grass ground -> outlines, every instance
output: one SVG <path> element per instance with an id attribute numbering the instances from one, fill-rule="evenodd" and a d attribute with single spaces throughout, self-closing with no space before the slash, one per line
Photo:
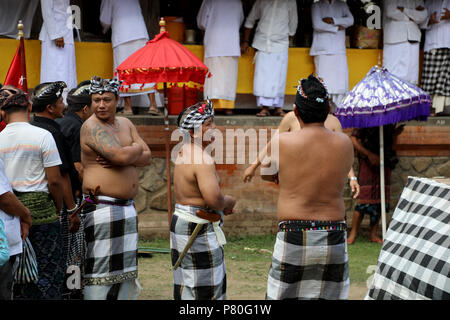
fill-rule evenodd
<path id="1" fill-rule="evenodd" d="M 275 235 L 267 235 L 241 238 L 233 237 L 228 238 L 225 247 L 225 259 L 227 274 L 227 298 L 231 300 L 247 299 L 252 300 L 263 300 L 265 296 L 268 271 L 270 267 L 272 251 L 275 240 Z M 171 269 L 170 254 L 165 253 L 140 254 L 139 261 L 139 281 L 143 288 L 140 296 L 140 300 L 169 300 L 173 299 L 172 292 L 173 279 Z M 353 245 L 348 246 L 350 279 L 351 283 L 349 299 L 363 299 L 367 292 L 366 281 L 372 273 L 367 273 L 368 266 L 377 264 L 378 256 L 382 245 L 368 242 L 366 238 L 358 237 Z M 143 247 L 163 249 L 169 249 L 169 241 L 165 239 L 157 239 L 150 241 L 140 241 L 139 248 Z"/>

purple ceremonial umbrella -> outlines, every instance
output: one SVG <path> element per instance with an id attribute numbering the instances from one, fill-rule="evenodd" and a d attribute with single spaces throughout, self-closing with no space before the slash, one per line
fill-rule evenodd
<path id="1" fill-rule="evenodd" d="M 430 109 L 432 101 L 431 96 L 418 87 L 390 73 L 385 67 L 374 66 L 368 73 L 365 78 L 358 83 L 349 93 L 342 102 L 336 109 L 335 114 L 340 121 L 343 128 L 355 128 L 380 127 L 380 177 L 383 240 L 386 232 L 386 227 L 384 165 L 383 126 L 385 125 L 412 120 L 426 121 L 430 113 Z"/>

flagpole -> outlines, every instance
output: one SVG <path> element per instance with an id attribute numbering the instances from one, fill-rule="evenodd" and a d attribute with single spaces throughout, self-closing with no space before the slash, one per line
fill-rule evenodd
<path id="1" fill-rule="evenodd" d="M 20 46 L 21 54 L 20 52 L 22 77 L 23 84 L 22 86 L 24 90 L 23 91 L 27 93 L 28 93 L 27 76 L 26 69 L 25 54 L 24 35 L 23 31 L 24 27 L 22 20 L 19 20 L 18 25 L 18 37 L 20 42 Z"/>

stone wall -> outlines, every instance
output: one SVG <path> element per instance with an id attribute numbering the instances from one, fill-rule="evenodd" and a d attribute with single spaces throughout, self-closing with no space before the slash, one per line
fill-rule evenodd
<path id="1" fill-rule="evenodd" d="M 409 176 L 414 176 L 432 178 L 438 176 L 450 177 L 450 127 L 446 121 L 445 126 L 422 126 L 413 125 L 405 127 L 405 131 L 399 138 L 396 147 L 399 157 L 399 162 L 391 176 L 391 211 L 387 216 L 388 223 Z M 278 192 L 278 186 L 255 177 L 250 183 L 244 184 L 241 178 L 248 165 L 232 164 L 218 164 L 216 167 L 222 183 L 221 187 L 224 194 L 229 194 L 237 198 L 236 214 L 224 218 L 224 231 L 227 236 L 234 235 L 258 235 L 276 232 L 277 228 L 276 212 Z M 164 156 L 164 129 L 161 124 L 145 125 L 144 119 L 137 119 L 133 121 L 137 126 L 139 133 L 150 146 L 153 153 L 153 162 L 151 166 L 139 169 L 140 186 L 138 195 L 135 200 L 139 216 L 139 233 L 142 238 L 167 238 L 169 234 L 167 207 L 167 191 L 166 166 Z M 224 131 L 231 128 L 276 128 L 278 124 L 268 119 L 248 120 L 238 120 L 233 116 L 222 121 L 216 121 L 219 130 Z M 350 189 L 347 184 L 344 194 L 348 224 L 351 225 L 353 210 L 356 203 L 352 198 Z M 362 233 L 366 233 L 368 228 L 368 218 L 364 218 L 362 225 Z M 358 172 L 357 158 L 353 169 Z M 236 148 L 234 156 L 243 151 Z M 172 187 L 172 206 L 174 205 L 173 186 Z M 172 147 L 176 144 L 171 142 Z"/>

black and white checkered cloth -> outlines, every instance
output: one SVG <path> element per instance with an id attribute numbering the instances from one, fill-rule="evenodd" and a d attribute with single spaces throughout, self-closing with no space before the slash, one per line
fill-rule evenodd
<path id="1" fill-rule="evenodd" d="M 450 97 L 450 48 L 441 48 L 439 49 L 435 49 L 424 53 L 424 59 L 423 64 L 421 84 L 421 88 L 429 94 L 432 95 L 436 94 L 444 96 Z"/>
<path id="2" fill-rule="evenodd" d="M 137 254 L 138 242 L 138 236 L 137 213 L 132 200 L 119 200 L 102 196 L 98 196 L 100 204 L 96 205 L 95 211 L 87 212 L 85 217 L 84 224 L 86 247 L 86 253 L 84 283 L 86 285 L 109 285 L 137 278 L 138 274 Z M 105 202 L 115 201 L 120 202 L 120 205 L 105 204 Z"/>
<path id="3" fill-rule="evenodd" d="M 346 230 L 304 230 L 300 231 L 278 231 L 273 253 L 271 266 L 268 277 L 266 300 L 297 299 L 327 299 L 331 300 L 348 299 L 350 282 L 349 278 L 348 259 L 346 237 Z"/>
<path id="4" fill-rule="evenodd" d="M 378 265 L 365 300 L 417 300 L 421 299 L 444 300 L 450 300 L 450 186 L 424 178 L 408 177 L 408 182 L 402 193 L 386 234 L 378 260 Z"/>
<path id="5" fill-rule="evenodd" d="M 223 247 L 218 243 L 216 234 L 212 223 L 208 223 L 203 226 L 192 245 L 181 262 L 180 267 L 173 271 L 174 283 L 174 300 L 222 300 L 226 299 L 226 276 Z M 172 218 L 170 230 L 170 242 L 172 266 L 174 266 L 179 256 L 185 247 L 191 234 L 194 230 L 197 224 L 186 220 L 177 215 L 177 211 L 181 209 L 194 215 L 200 207 L 188 206 L 181 206 L 177 204 Z"/>

